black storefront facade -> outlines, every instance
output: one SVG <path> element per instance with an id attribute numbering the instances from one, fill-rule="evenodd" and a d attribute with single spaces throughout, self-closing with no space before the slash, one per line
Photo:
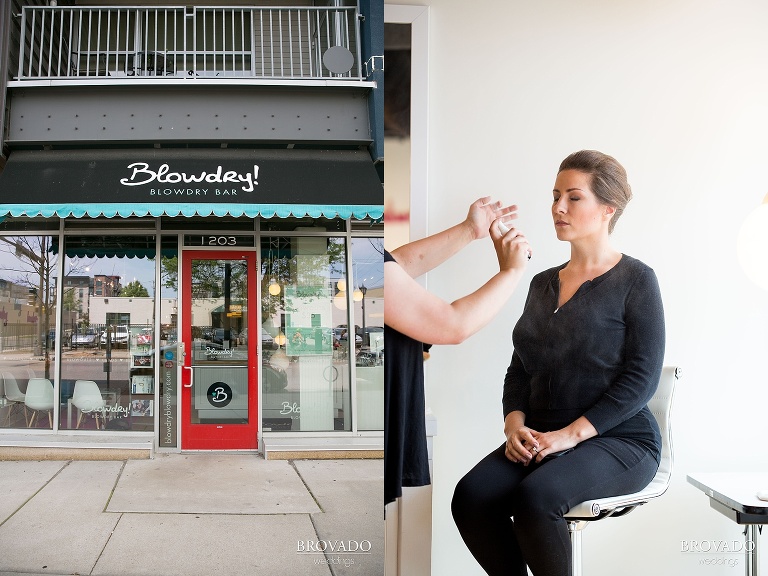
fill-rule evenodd
<path id="1" fill-rule="evenodd" d="M 205 55 L 191 67 L 195 47 L 163 49 L 164 69 L 158 74 L 158 37 L 176 36 L 183 25 L 197 27 L 197 48 L 219 33 L 211 22 L 231 22 L 233 38 L 258 35 L 267 13 L 284 34 L 296 34 L 292 10 L 280 8 L 220 8 L 221 13 L 183 7 L 169 8 L 162 14 L 136 6 L 129 10 L 59 4 L 55 7 L 20 6 L 24 18 L 10 22 L 3 37 L 9 40 L 5 82 L 4 167 L 0 175 L 0 375 L 0 449 L 17 456 L 21 450 L 68 448 L 96 453 L 100 447 L 145 456 L 155 451 L 230 450 L 259 451 L 273 458 L 297 452 L 381 456 L 383 429 L 383 195 L 377 111 L 378 85 L 369 26 L 379 12 L 366 3 L 297 9 L 297 22 L 351 22 L 360 29 L 344 45 L 355 61 L 349 74 L 316 66 L 310 78 L 259 73 L 252 52 L 249 65 L 217 64 Z M 62 57 L 50 49 L 62 38 L 82 47 L 88 42 L 66 35 L 86 16 L 103 24 L 91 28 L 101 68 L 80 77 L 83 67 L 45 71 L 44 45 L 49 46 L 49 63 Z M 131 14 L 144 28 L 144 44 L 121 50 L 119 29 L 130 28 Z M 155 53 L 154 70 L 128 76 L 121 74 L 138 61 L 137 52 Z M 225 43 L 215 50 L 233 52 Z"/>

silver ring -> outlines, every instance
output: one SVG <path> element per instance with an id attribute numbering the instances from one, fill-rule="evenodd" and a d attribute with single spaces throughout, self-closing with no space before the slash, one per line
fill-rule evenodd
<path id="1" fill-rule="evenodd" d="M 534 453 L 538 453 L 539 451 L 540 450 L 536 447 L 533 447 L 532 450 Z"/>

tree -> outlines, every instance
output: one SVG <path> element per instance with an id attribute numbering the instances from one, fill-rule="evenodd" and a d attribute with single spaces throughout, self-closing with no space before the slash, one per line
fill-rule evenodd
<path id="1" fill-rule="evenodd" d="M 64 289 L 62 300 L 62 310 L 72 312 L 82 312 L 82 304 L 75 296 L 75 288 Z"/>
<path id="2" fill-rule="evenodd" d="M 146 288 L 137 280 L 131 282 L 122 288 L 120 292 L 120 297 L 148 297 L 149 294 Z"/>

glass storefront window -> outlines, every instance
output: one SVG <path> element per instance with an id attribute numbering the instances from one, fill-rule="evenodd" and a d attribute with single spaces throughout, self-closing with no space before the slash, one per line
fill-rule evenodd
<path id="1" fill-rule="evenodd" d="M 172 232 L 163 235 L 158 259 L 156 236 L 134 230 L 101 235 L 96 228 L 66 232 L 61 248 L 58 234 L 38 235 L 9 231 L 0 238 L 0 428 L 83 430 L 156 432 L 157 447 L 176 449 L 180 444 L 179 320 L 180 235 Z M 382 431 L 383 427 L 383 238 L 351 235 L 334 227 L 285 225 L 260 238 L 260 289 L 248 288 L 247 294 L 260 294 L 261 327 L 228 317 L 206 323 L 216 343 L 218 331 L 236 333 L 238 347 L 247 341 L 248 332 L 259 332 L 262 351 L 261 394 L 261 428 L 266 432 Z M 230 297 L 247 309 L 245 289 Z M 64 278 L 57 279 L 60 258 Z M 253 270 L 252 258 L 246 268 Z"/>
<path id="2" fill-rule="evenodd" d="M 384 377 L 384 294 L 383 261 L 383 238 L 354 238 L 351 242 L 351 254 L 355 286 L 353 292 L 355 331 L 360 334 L 360 344 L 356 351 L 355 361 L 357 422 L 358 430 L 383 430 L 384 422 L 384 393 L 383 389 Z"/>
<path id="3" fill-rule="evenodd" d="M 0 428 L 52 428 L 56 406 L 53 385 L 57 355 L 55 338 L 56 328 L 56 255 L 53 250 L 55 236 L 0 236 Z M 64 308 L 71 306 L 65 295 Z M 69 336 L 63 331 L 64 339 Z"/>
<path id="4" fill-rule="evenodd" d="M 65 237 L 64 266 L 65 271 L 62 322 L 62 333 L 70 336 L 61 344 L 60 389 L 61 416 L 60 429 L 104 429 L 112 431 L 153 431 L 156 407 L 155 380 L 155 237 L 151 235 L 126 236 L 106 235 L 83 235 Z M 87 287 L 81 300 L 73 288 Z"/>
<path id="5" fill-rule="evenodd" d="M 354 341 L 348 337 L 345 329 L 347 321 L 346 274 L 346 243 L 344 237 L 302 237 L 273 236 L 262 238 L 261 246 L 262 388 L 263 431 L 320 431 L 351 430 L 349 359 Z"/>

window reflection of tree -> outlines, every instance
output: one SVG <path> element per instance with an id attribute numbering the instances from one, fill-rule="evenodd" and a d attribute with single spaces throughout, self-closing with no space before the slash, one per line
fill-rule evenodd
<path id="1" fill-rule="evenodd" d="M 57 257 L 51 250 L 52 238 L 48 236 L 20 236 L 16 237 L 0 237 L 0 241 L 6 245 L 2 251 L 15 255 L 18 268 L 5 268 L 5 272 L 14 272 L 18 274 L 15 283 L 29 288 L 29 297 L 28 302 L 33 305 L 39 334 L 35 334 L 35 355 L 44 357 L 45 365 L 45 377 L 50 378 L 50 357 L 49 346 L 46 345 L 49 332 L 52 326 L 51 317 L 54 311 L 55 303 L 55 295 L 52 290 L 51 278 L 56 266 Z"/>
<path id="2" fill-rule="evenodd" d="M 261 294 L 262 318 L 268 318 L 283 313 L 296 311 L 284 297 L 286 287 L 293 287 L 295 295 L 304 299 L 311 298 L 329 299 L 331 295 L 329 291 L 329 278 L 346 278 L 346 242 L 344 238 L 336 237 L 327 238 L 325 253 L 301 255 L 303 263 L 299 268 L 295 246 L 296 238 L 276 236 L 262 239 Z M 281 286 L 279 294 L 270 294 L 269 287 L 274 281 Z"/>
<path id="3" fill-rule="evenodd" d="M 208 298 L 220 298 L 225 296 L 225 278 L 228 278 L 229 286 L 229 295 L 245 296 L 247 277 L 247 268 L 245 262 L 235 261 L 201 260 L 192 260 L 192 297 L 197 299 Z"/>
<path id="4" fill-rule="evenodd" d="M 178 256 L 161 256 L 161 281 L 162 287 L 176 292 L 178 288 Z"/>

